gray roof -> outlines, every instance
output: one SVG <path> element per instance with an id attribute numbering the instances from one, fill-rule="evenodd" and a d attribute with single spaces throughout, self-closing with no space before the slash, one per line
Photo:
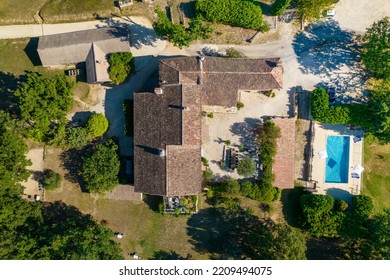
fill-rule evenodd
<path id="1" fill-rule="evenodd" d="M 120 52 L 130 52 L 130 46 L 127 34 L 124 29 L 114 28 L 99 28 L 97 29 L 86 30 L 52 35 L 47 35 L 39 37 L 38 47 L 37 50 L 43 66 L 67 64 L 71 64 L 85 61 L 93 43 L 105 53 Z"/>

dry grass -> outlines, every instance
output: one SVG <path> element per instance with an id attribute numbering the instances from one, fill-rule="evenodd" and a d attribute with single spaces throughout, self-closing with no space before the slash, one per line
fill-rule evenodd
<path id="1" fill-rule="evenodd" d="M 362 193 L 368 195 L 372 197 L 374 202 L 374 212 L 378 213 L 382 212 L 384 208 L 390 208 L 390 144 L 383 145 L 376 143 L 364 143 L 364 160 L 363 185 Z"/>
<path id="2" fill-rule="evenodd" d="M 0 25 L 19 24 L 29 24 L 38 23 L 36 14 L 37 15 L 40 9 L 48 0 L 17 0 L 19 1 L 11 0 L 0 0 Z"/>

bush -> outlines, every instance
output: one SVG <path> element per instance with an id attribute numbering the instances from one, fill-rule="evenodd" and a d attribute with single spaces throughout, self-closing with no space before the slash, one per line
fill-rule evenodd
<path id="1" fill-rule="evenodd" d="M 357 195 L 352 197 L 352 212 L 363 219 L 367 219 L 371 214 L 373 209 L 373 203 L 371 197 L 364 195 Z"/>
<path id="2" fill-rule="evenodd" d="M 223 57 L 228 58 L 247 58 L 247 56 L 243 53 L 234 48 L 227 48 L 225 52 L 225 56 L 224 54 Z"/>
<path id="3" fill-rule="evenodd" d="M 204 166 L 208 167 L 209 166 L 209 162 L 208 161 L 205 157 L 201 157 L 201 160 Z"/>
<path id="4" fill-rule="evenodd" d="M 231 141 L 229 140 L 225 140 L 224 142 L 226 146 L 230 146 L 231 145 Z"/>
<path id="5" fill-rule="evenodd" d="M 59 188 L 61 185 L 62 179 L 61 175 L 57 173 L 52 170 L 45 170 L 43 180 L 43 184 L 46 190 L 53 190 Z"/>
<path id="6" fill-rule="evenodd" d="M 225 189 L 226 193 L 235 195 L 240 193 L 240 184 L 236 181 L 238 180 L 231 179 L 227 181 L 223 184 L 223 186 Z"/>
<path id="7" fill-rule="evenodd" d="M 109 65 L 110 63 L 109 70 L 108 70 L 110 78 L 114 84 L 118 85 L 122 83 L 133 73 L 134 69 L 134 62 L 132 54 L 129 52 L 119 52 L 117 53 L 111 53 L 109 56 Z"/>
<path id="8" fill-rule="evenodd" d="M 239 27 L 255 29 L 259 30 L 265 27 L 262 18 L 262 11 L 260 5 L 256 1 L 250 0 L 243 1 L 241 0 L 198 0 L 195 5 L 195 9 L 197 14 L 203 16 L 207 21 L 222 23 L 230 25 Z"/>
<path id="9" fill-rule="evenodd" d="M 283 14 L 283 13 L 290 4 L 290 0 L 277 0 L 272 4 L 271 8 L 271 12 L 272 14 L 277 16 Z"/>
<path id="10" fill-rule="evenodd" d="M 93 139 L 94 138 L 99 137 L 104 135 L 108 129 L 109 125 L 108 119 L 101 113 L 94 113 L 94 114 L 90 116 L 87 122 L 86 127 L 88 135 L 88 137 Z"/>
<path id="11" fill-rule="evenodd" d="M 188 47 L 191 42 L 200 38 L 205 39 L 209 38 L 214 29 L 208 25 L 204 24 L 199 18 L 192 19 L 189 23 L 189 28 L 185 28 L 183 25 L 173 24 L 169 19 L 165 13 L 158 6 L 155 10 L 158 18 L 156 22 L 153 25 L 155 29 L 157 34 L 166 38 L 170 41 L 176 46 L 180 48 L 184 46 Z"/>
<path id="12" fill-rule="evenodd" d="M 343 200 L 339 199 L 337 200 L 336 200 L 334 205 L 336 210 L 339 211 L 346 211 L 348 208 L 348 203 Z"/>
<path id="13" fill-rule="evenodd" d="M 246 177 L 253 176 L 256 170 L 256 164 L 254 160 L 250 158 L 247 158 L 240 160 L 237 169 L 238 174 Z"/>
<path id="14" fill-rule="evenodd" d="M 213 112 L 211 112 L 207 114 L 207 117 L 212 118 L 213 118 L 214 115 Z"/>
<path id="15" fill-rule="evenodd" d="M 317 88 L 312 92 L 311 97 L 311 113 L 314 119 L 318 121 L 326 123 L 339 124 L 348 124 L 361 126 L 366 127 L 371 127 L 370 118 L 366 116 L 369 114 L 368 106 L 364 105 L 342 106 L 329 106 L 329 98 L 327 93 L 325 89 L 321 88 Z"/>
<path id="16" fill-rule="evenodd" d="M 208 181 L 209 181 L 211 180 L 213 176 L 213 171 L 212 173 L 211 169 L 208 168 L 207 170 L 203 172 L 203 178 Z"/>
<path id="17" fill-rule="evenodd" d="M 86 129 L 82 127 L 77 127 L 71 128 L 73 127 L 68 127 L 66 130 L 66 142 L 68 147 L 71 148 L 80 148 L 86 145 L 88 140 L 88 134 Z"/>
<path id="18" fill-rule="evenodd" d="M 239 101 L 237 103 L 237 109 L 239 110 L 243 108 L 244 108 L 244 103 L 243 103 Z"/>

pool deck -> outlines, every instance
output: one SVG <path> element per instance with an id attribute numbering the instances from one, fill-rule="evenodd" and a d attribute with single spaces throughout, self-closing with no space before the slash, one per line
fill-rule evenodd
<path id="1" fill-rule="evenodd" d="M 361 181 L 364 171 L 358 180 L 351 177 L 353 167 L 357 164 L 363 165 L 362 164 L 363 140 L 356 143 L 354 143 L 353 138 L 355 136 L 363 136 L 363 132 L 360 130 L 350 130 L 344 125 L 338 125 L 326 124 L 315 122 L 314 129 L 313 154 L 311 179 L 317 181 L 317 194 L 327 194 L 332 196 L 336 199 L 342 199 L 350 203 L 353 194 L 354 195 L 360 194 L 361 185 Z M 326 159 L 320 159 L 319 155 L 319 151 L 326 149 L 327 140 L 327 136 L 350 136 L 349 163 L 348 183 L 326 183 L 325 180 Z"/>

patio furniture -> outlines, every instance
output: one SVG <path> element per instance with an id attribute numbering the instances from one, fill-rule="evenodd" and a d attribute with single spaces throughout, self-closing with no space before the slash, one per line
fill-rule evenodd
<path id="1" fill-rule="evenodd" d="M 361 141 L 362 141 L 362 140 L 361 136 L 354 136 L 353 141 L 355 142 L 353 143 L 357 143 Z"/>
<path id="2" fill-rule="evenodd" d="M 364 169 L 360 164 L 356 164 L 355 167 L 354 167 L 352 172 L 357 174 L 360 175 Z"/>
<path id="3" fill-rule="evenodd" d="M 317 187 L 317 185 L 318 181 L 314 180 L 309 180 L 311 181 L 307 181 L 306 184 L 306 188 L 315 190 Z"/>
<path id="4" fill-rule="evenodd" d="M 352 173 L 351 176 L 353 178 L 359 179 L 360 178 L 359 174 L 355 173 Z"/>

